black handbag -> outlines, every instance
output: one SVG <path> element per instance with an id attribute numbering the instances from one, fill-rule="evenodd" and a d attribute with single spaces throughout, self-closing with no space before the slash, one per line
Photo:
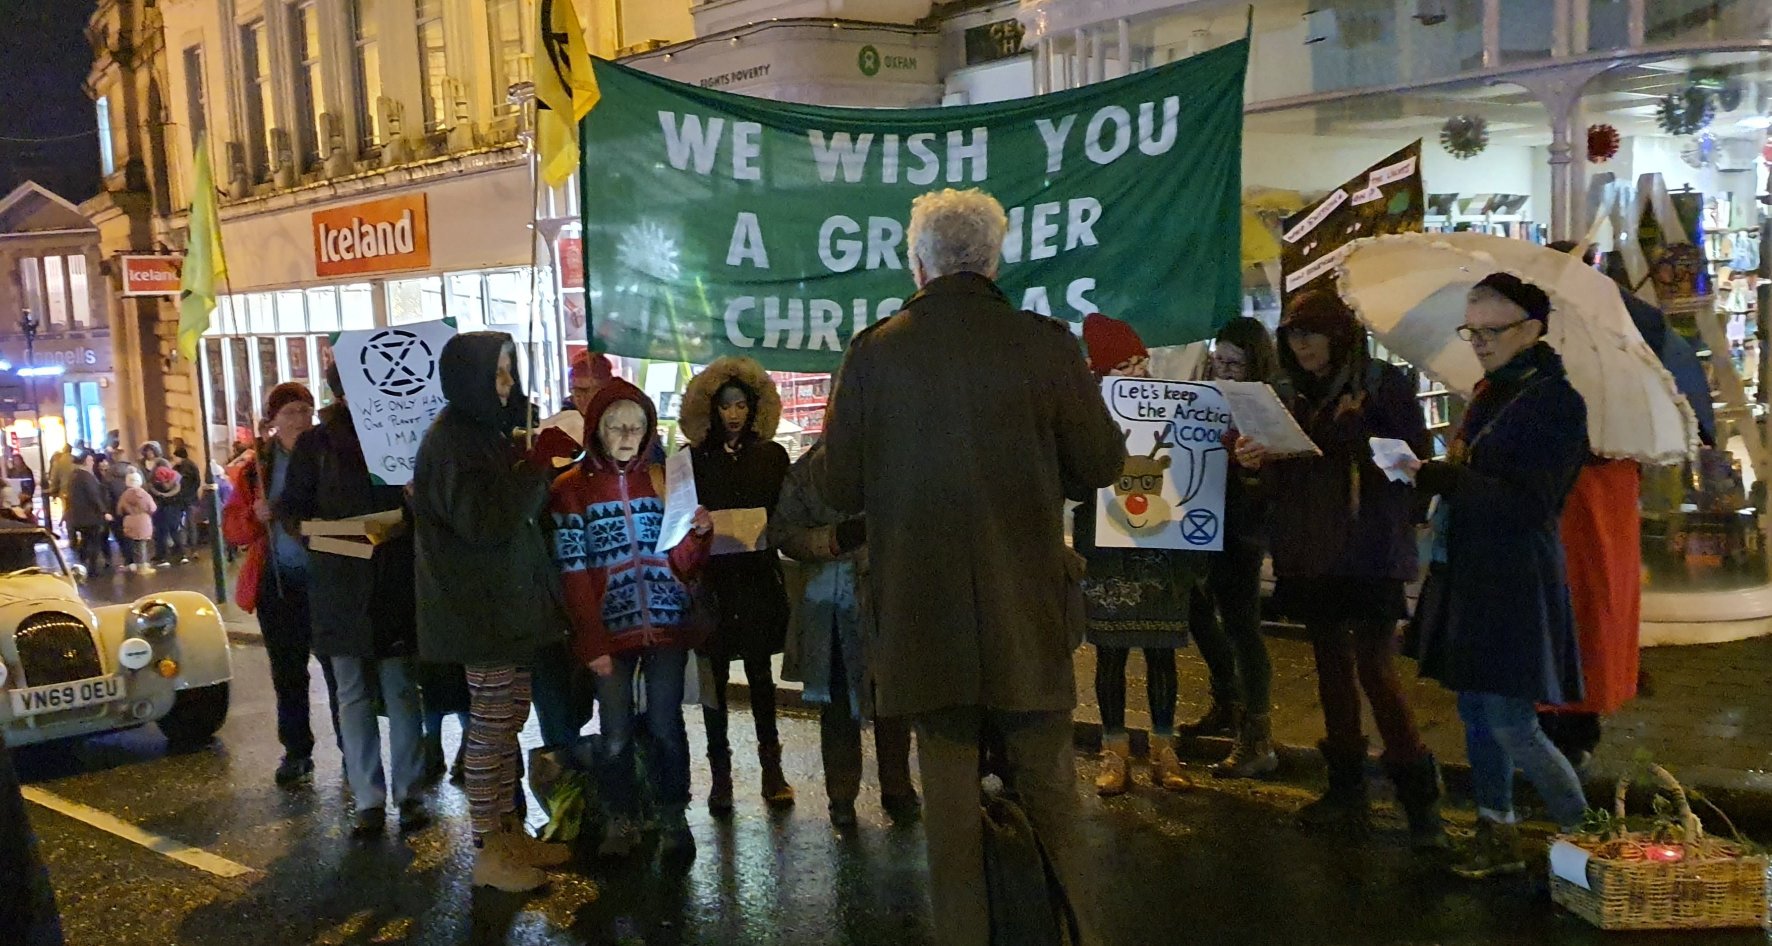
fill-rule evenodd
<path id="1" fill-rule="evenodd" d="M 990 918 L 990 946 L 1078 946 L 1081 942 L 1080 924 L 1068 894 L 1055 872 L 1047 850 L 1038 837 L 1021 804 L 1011 796 L 986 793 L 983 798 L 984 859 Z"/>
<path id="2" fill-rule="evenodd" d="M 1415 610 L 1405 627 L 1402 644 L 1403 655 L 1424 663 L 1431 663 L 1425 650 L 1444 640 L 1451 609 L 1451 601 L 1449 576 L 1443 564 L 1431 564 L 1418 594 Z"/>

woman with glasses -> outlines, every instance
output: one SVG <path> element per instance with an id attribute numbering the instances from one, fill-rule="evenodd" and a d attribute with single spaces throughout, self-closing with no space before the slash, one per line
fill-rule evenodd
<path id="1" fill-rule="evenodd" d="M 1404 440 L 1420 457 L 1428 454 L 1429 438 L 1412 381 L 1401 369 L 1370 356 L 1366 331 L 1343 301 L 1331 291 L 1313 291 L 1293 299 L 1279 330 L 1279 359 L 1290 387 L 1289 406 L 1298 423 L 1321 450 L 1321 456 L 1271 459 L 1246 436 L 1238 441 L 1235 458 L 1242 467 L 1262 470 L 1262 485 L 1271 499 L 1272 550 L 1279 610 L 1304 624 L 1313 646 L 1327 737 L 1320 745 L 1329 769 L 1329 791 L 1300 812 L 1305 827 L 1364 830 L 1370 825 L 1365 769 L 1367 752 L 1359 698 L 1363 690 L 1383 739 L 1383 762 L 1408 817 L 1412 843 L 1420 849 L 1444 847 L 1445 836 L 1438 810 L 1440 791 L 1436 762 L 1421 740 L 1396 667 L 1396 626 L 1407 614 L 1403 586 L 1418 575 L 1414 492 L 1409 484 L 1390 481 L 1373 461 L 1369 440 L 1374 437 Z"/>
<path id="2" fill-rule="evenodd" d="M 1273 749 L 1270 709 L 1271 661 L 1260 632 L 1260 575 L 1266 548 L 1264 505 L 1256 471 L 1239 465 L 1233 458 L 1226 473 L 1224 549 L 1211 557 L 1205 584 L 1192 595 L 1189 624 L 1210 673 L 1212 701 L 1205 717 L 1180 729 L 1185 736 L 1232 736 L 1235 745 L 1230 755 L 1211 769 L 1215 776 L 1248 778 L 1272 773 L 1279 764 Z M 1222 328 L 1215 338 L 1210 364 L 1211 380 L 1276 382 L 1281 374 L 1273 341 L 1265 325 L 1253 318 L 1238 317 Z M 1234 450 L 1238 432 L 1230 428 L 1225 435 L 1226 450 Z"/>

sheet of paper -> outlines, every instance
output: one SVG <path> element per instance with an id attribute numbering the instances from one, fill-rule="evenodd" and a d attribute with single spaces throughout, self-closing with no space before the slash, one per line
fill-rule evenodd
<path id="1" fill-rule="evenodd" d="M 1554 875 L 1588 890 L 1592 890 L 1587 873 L 1587 866 L 1590 856 L 1588 851 L 1567 841 L 1559 840 L 1552 845 L 1549 852 L 1550 869 Z"/>
<path id="2" fill-rule="evenodd" d="M 692 455 L 688 449 L 680 449 L 665 460 L 666 483 L 663 514 L 657 546 L 658 552 L 666 552 L 678 545 L 690 532 L 695 511 L 699 506 L 692 465 Z"/>
<path id="3" fill-rule="evenodd" d="M 1264 448 L 1270 457 L 1278 458 L 1321 454 L 1320 450 L 1303 431 L 1270 385 L 1260 382 L 1242 382 L 1220 381 L 1215 383 L 1228 404 L 1236 431 Z"/>
<path id="4" fill-rule="evenodd" d="M 714 526 L 713 546 L 711 551 L 712 555 L 736 554 L 766 549 L 765 534 L 768 518 L 767 510 L 761 507 L 713 511 L 711 515 Z"/>
<path id="5" fill-rule="evenodd" d="M 1386 473 L 1387 478 L 1393 482 L 1414 482 L 1414 474 L 1408 470 L 1408 463 L 1417 459 L 1411 447 L 1404 441 L 1398 439 L 1371 437 L 1369 442 L 1375 464 Z"/>

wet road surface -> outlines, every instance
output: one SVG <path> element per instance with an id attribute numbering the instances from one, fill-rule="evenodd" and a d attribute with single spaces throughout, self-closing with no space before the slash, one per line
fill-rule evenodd
<path id="1" fill-rule="evenodd" d="M 738 944 L 768 946 L 915 946 L 929 942 L 920 826 L 894 827 L 879 814 L 877 793 L 864 788 L 861 830 L 850 838 L 835 834 L 826 817 L 814 720 L 783 718 L 790 777 L 801 793 L 798 808 L 779 816 L 763 810 L 754 769 L 739 770 L 739 812 L 728 821 L 714 820 L 698 803 L 690 817 L 701 854 L 689 870 L 672 874 L 639 862 L 613 868 L 590 864 L 556 875 L 548 891 L 527 899 L 470 888 L 465 796 L 446 783 L 430 794 L 438 824 L 413 835 L 357 843 L 346 836 L 348 811 L 317 672 L 313 689 L 318 771 L 313 786 L 291 791 L 271 784 L 279 750 L 264 652 L 237 646 L 234 710 L 215 747 L 172 756 L 154 728 L 20 751 L 17 760 L 31 793 L 80 814 L 102 813 L 173 844 L 196 848 L 246 869 L 234 878 L 193 867 L 39 804 L 31 805 L 72 946 L 234 946 L 238 944 Z M 1309 786 L 1241 783 L 1170 796 L 1141 785 L 1128 796 L 1103 803 L 1085 790 L 1095 766 L 1079 755 L 1079 791 L 1084 797 L 1084 840 L 1098 869 L 1081 891 L 1109 944 L 1588 944 L 1742 946 L 1767 942 L 1757 931 L 1640 936 L 1599 933 L 1552 905 L 1538 880 L 1460 883 L 1410 857 L 1397 819 L 1364 845 L 1300 834 L 1288 821 Z M 741 713 L 732 728 L 736 757 L 755 758 L 750 728 Z M 692 752 L 703 751 L 698 714 L 691 714 Z M 698 763 L 694 785 L 705 792 L 706 766 Z M 453 751 L 456 735 L 451 721 L 445 743 Z"/>

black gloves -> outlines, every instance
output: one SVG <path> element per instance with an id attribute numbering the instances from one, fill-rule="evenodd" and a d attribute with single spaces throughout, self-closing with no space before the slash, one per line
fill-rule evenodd
<path id="1" fill-rule="evenodd" d="M 866 541 L 866 526 L 865 517 L 858 516 L 846 520 L 838 524 L 835 528 L 836 543 L 840 554 L 846 554 L 864 545 Z"/>

